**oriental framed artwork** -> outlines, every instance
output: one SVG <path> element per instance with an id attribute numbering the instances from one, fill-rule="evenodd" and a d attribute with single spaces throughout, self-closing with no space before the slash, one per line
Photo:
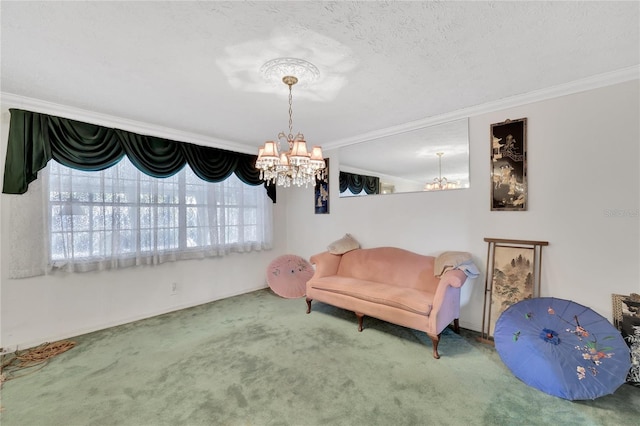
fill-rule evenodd
<path id="1" fill-rule="evenodd" d="M 327 157 L 325 160 L 326 166 L 324 178 L 320 180 L 316 180 L 315 184 L 314 193 L 314 202 L 315 214 L 329 214 L 329 160 Z"/>
<path id="2" fill-rule="evenodd" d="M 494 334 L 495 325 L 502 312 L 512 305 L 522 300 L 540 296 L 541 261 L 542 247 L 549 244 L 545 241 L 509 240 L 502 239 L 484 238 L 488 244 L 484 307 L 483 314 L 482 335 L 481 340 L 488 341 Z"/>
<path id="3" fill-rule="evenodd" d="M 526 154 L 527 140 L 527 118 L 508 120 L 500 123 L 492 124 L 490 133 L 491 143 L 491 211 L 526 211 L 528 203 L 527 180 L 527 158 Z"/>

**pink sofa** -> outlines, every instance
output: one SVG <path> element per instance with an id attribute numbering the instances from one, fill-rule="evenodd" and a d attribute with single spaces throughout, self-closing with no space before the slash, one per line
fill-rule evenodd
<path id="1" fill-rule="evenodd" d="M 381 247 L 366 249 L 356 249 L 341 255 L 336 255 L 326 252 L 314 255 L 310 260 L 316 267 L 315 273 L 306 285 L 307 313 L 310 313 L 312 299 L 348 310 L 354 311 L 358 319 L 358 330 L 363 331 L 363 316 L 374 317 L 389 322 L 425 332 L 433 340 L 433 358 L 439 358 L 438 344 L 442 330 L 453 322 L 455 331 L 459 333 L 460 288 L 468 278 L 462 270 L 448 268 L 439 279 L 434 274 L 435 257 L 421 255 L 403 249 L 391 247 Z"/>

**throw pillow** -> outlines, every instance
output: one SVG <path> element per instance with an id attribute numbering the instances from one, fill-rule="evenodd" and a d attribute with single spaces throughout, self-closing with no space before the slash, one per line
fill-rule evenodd
<path id="1" fill-rule="evenodd" d="M 360 244 L 348 233 L 340 239 L 335 241 L 328 245 L 327 250 L 332 254 L 340 255 L 352 250 L 360 248 Z"/>
<path id="2" fill-rule="evenodd" d="M 471 261 L 472 258 L 470 253 L 466 252 L 449 251 L 441 254 L 435 259 L 434 274 L 438 278 L 448 270 L 455 268 L 464 263 Z"/>

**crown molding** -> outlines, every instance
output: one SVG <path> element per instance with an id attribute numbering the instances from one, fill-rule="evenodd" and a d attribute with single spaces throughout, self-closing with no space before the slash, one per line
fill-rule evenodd
<path id="1" fill-rule="evenodd" d="M 640 65 L 630 67 L 582 79 L 559 85 L 505 98 L 482 104 L 465 108 L 447 113 L 421 119 L 351 137 L 329 142 L 323 144 L 323 149 L 327 150 L 362 142 L 400 134 L 451 121 L 475 116 L 546 100 L 621 83 L 640 79 Z"/>
<path id="2" fill-rule="evenodd" d="M 166 139 L 229 150 L 242 153 L 255 154 L 255 150 L 245 145 L 226 140 L 178 130 L 162 126 L 137 121 L 95 112 L 42 100 L 27 97 L 5 92 L 0 92 L 0 104 L 2 109 L 17 108 L 45 114 L 57 116 L 111 128 L 115 128 L 144 135 L 159 137 Z"/>
<path id="3" fill-rule="evenodd" d="M 629 81 L 640 79 L 640 65 L 626 68 L 543 89 L 538 90 L 422 119 L 366 133 L 356 136 L 323 143 L 323 149 L 327 150 L 362 142 L 400 134 L 442 123 L 524 105 Z M 85 122 L 178 141 L 219 148 L 244 153 L 254 154 L 256 151 L 246 145 L 230 141 L 118 117 L 4 92 L 0 92 L 0 105 L 4 108 L 18 108 L 46 114 L 59 116 Z"/>

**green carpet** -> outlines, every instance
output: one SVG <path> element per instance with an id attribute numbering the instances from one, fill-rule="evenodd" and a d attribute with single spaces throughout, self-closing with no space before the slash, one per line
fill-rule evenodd
<path id="1" fill-rule="evenodd" d="M 78 425 L 521 425 L 638 425 L 640 417 L 640 389 L 624 384 L 615 394 L 592 401 L 572 402 L 550 396 L 519 382 L 504 366 L 493 348 L 446 330 L 439 345 L 441 360 L 432 359 L 430 339 L 424 334 L 366 317 L 364 332 L 358 333 L 354 314 L 316 302 L 308 316 L 304 299 L 284 300 L 267 289 L 77 337 L 76 347 L 52 359 L 41 371 L 3 384 L 1 426 Z"/>

